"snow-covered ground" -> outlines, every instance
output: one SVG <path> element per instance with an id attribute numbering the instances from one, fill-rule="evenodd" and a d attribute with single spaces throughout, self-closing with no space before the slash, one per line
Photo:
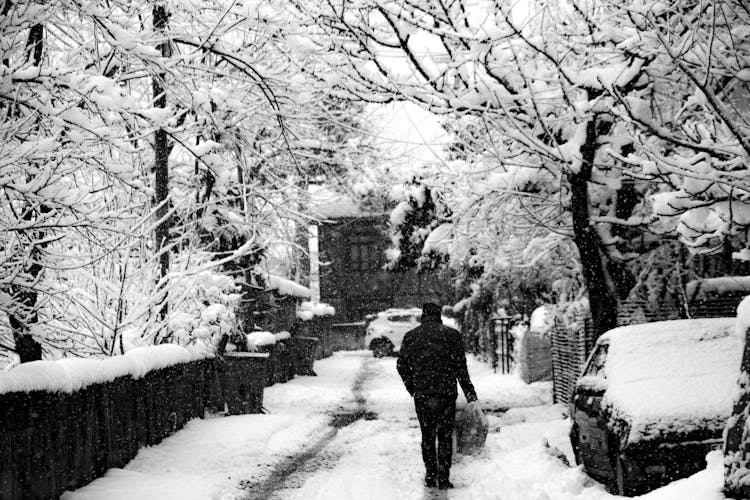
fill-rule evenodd
<path id="1" fill-rule="evenodd" d="M 318 377 L 301 377 L 266 389 L 264 403 L 270 414 L 239 416 L 195 420 L 159 445 L 144 449 L 123 469 L 114 469 L 84 488 L 65 494 L 63 499 L 186 499 L 369 500 L 413 500 L 431 498 L 478 500 L 603 500 L 615 498 L 583 473 L 580 467 L 569 467 L 565 461 L 572 461 L 563 409 L 550 403 L 551 383 L 525 384 L 515 376 L 495 374 L 487 364 L 469 357 L 469 370 L 484 408 L 496 410 L 488 413 L 490 431 L 485 449 L 474 457 L 455 455 L 451 478 L 457 489 L 445 491 L 424 488 L 421 483 L 424 472 L 419 451 L 419 430 L 412 404 L 397 375 L 394 358 L 374 359 L 369 351 L 342 352 L 314 364 Z M 721 500 L 722 470 L 720 454 L 711 454 L 709 469 L 641 497 L 647 500 Z M 334 428 L 335 415 L 349 415 L 350 419 Z"/>

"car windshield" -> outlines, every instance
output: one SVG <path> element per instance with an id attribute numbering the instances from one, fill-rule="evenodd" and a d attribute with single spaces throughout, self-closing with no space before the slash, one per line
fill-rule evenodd
<path id="1" fill-rule="evenodd" d="M 608 344 L 601 344 L 596 347 L 589 360 L 584 370 L 583 376 L 591 376 L 605 378 L 604 367 L 608 348 Z"/>
<path id="2" fill-rule="evenodd" d="M 415 317 L 412 315 L 397 314 L 395 315 L 390 315 L 387 317 L 388 321 L 395 322 L 407 322 L 407 323 L 415 320 Z"/>

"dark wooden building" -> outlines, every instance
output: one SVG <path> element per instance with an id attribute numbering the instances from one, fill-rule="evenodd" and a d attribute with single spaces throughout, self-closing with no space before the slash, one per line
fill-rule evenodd
<path id="1" fill-rule="evenodd" d="M 336 316 L 339 321 L 361 321 L 367 314 L 393 307 L 406 307 L 419 306 L 427 301 L 450 304 L 451 292 L 450 284 L 435 271 L 418 273 L 414 270 L 403 272 L 392 272 L 382 269 L 386 262 L 385 251 L 391 244 L 388 232 L 388 214 L 334 218 L 329 222 L 321 223 L 318 228 L 318 240 L 320 267 L 320 299 L 334 306 L 337 312 Z"/>

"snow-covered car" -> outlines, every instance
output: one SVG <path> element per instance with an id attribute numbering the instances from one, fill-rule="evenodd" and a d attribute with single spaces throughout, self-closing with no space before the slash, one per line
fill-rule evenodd
<path id="1" fill-rule="evenodd" d="M 419 326 L 422 312 L 420 308 L 392 308 L 367 317 L 368 323 L 366 330 L 365 346 L 372 351 L 376 357 L 391 356 L 399 351 L 405 334 L 410 330 Z M 448 326 L 455 328 L 455 321 L 450 318 L 443 316 L 441 321 Z"/>
<path id="2" fill-rule="evenodd" d="M 609 331 L 599 338 L 574 389 L 571 402 L 571 442 L 577 462 L 583 465 L 588 474 L 604 483 L 611 492 L 629 496 L 644 493 L 674 480 L 692 475 L 706 467 L 705 454 L 721 445 L 723 431 L 730 416 L 740 370 L 742 342 L 734 332 L 734 317 L 665 321 L 619 327 Z"/>
<path id="3" fill-rule="evenodd" d="M 400 309 L 396 308 L 392 308 L 378 313 L 368 318 L 370 320 L 366 328 L 365 345 L 368 349 L 372 350 L 376 357 L 380 357 L 392 355 L 399 350 L 404 336 L 408 331 L 420 325 L 421 309 L 417 308 Z"/>

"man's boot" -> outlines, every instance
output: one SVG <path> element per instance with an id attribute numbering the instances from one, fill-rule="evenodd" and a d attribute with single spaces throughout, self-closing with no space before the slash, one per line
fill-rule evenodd
<path id="1" fill-rule="evenodd" d="M 438 487 L 440 490 L 453 489 L 454 485 L 447 479 L 441 479 L 439 480 L 438 481 Z"/>

